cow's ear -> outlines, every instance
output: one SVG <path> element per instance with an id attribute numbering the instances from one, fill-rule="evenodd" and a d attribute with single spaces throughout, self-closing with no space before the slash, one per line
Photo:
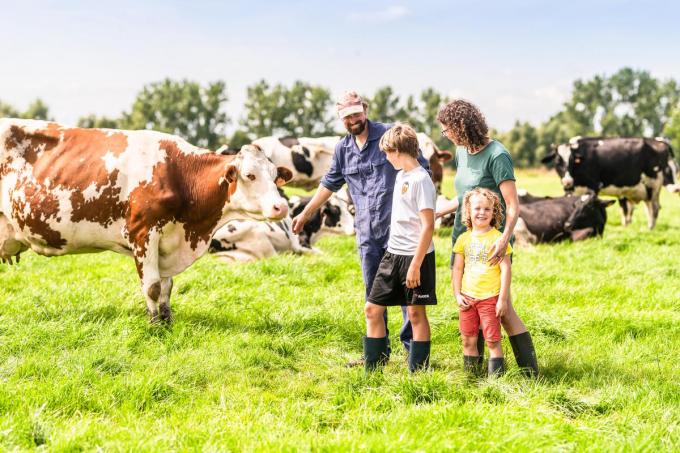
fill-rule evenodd
<path id="1" fill-rule="evenodd" d="M 449 161 L 453 158 L 453 154 L 451 152 L 444 150 L 439 150 L 437 154 L 438 158 L 441 163 L 445 163 Z"/>
<path id="2" fill-rule="evenodd" d="M 275 180 L 276 186 L 280 187 L 284 185 L 292 179 L 292 173 L 288 168 L 284 167 L 277 167 L 277 175 Z"/>
<path id="3" fill-rule="evenodd" d="M 557 154 L 555 152 L 552 153 L 545 156 L 541 159 L 541 163 L 546 164 L 550 163 L 550 162 L 554 161 L 555 158 Z"/>
<path id="4" fill-rule="evenodd" d="M 225 175 L 225 178 L 228 184 L 228 200 L 235 192 L 237 187 L 238 175 L 238 171 L 237 167 L 233 165 L 228 165 Z"/>
<path id="5" fill-rule="evenodd" d="M 606 208 L 610 206 L 616 202 L 616 200 L 611 200 L 613 199 L 606 200 L 598 199 L 600 206 L 603 206 L 601 207 Z"/>

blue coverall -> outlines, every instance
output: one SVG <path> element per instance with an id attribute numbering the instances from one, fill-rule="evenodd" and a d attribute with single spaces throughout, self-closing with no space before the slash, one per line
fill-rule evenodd
<path id="1" fill-rule="evenodd" d="M 387 160 L 385 153 L 380 150 L 379 145 L 380 138 L 392 125 L 367 121 L 368 137 L 363 147 L 359 149 L 352 134 L 345 135 L 336 145 L 330 169 L 320 182 L 326 189 L 336 192 L 346 183 L 355 206 L 355 230 L 365 288 L 366 299 L 369 294 L 380 262 L 386 250 L 389 236 L 393 189 L 397 171 Z M 400 333 L 400 339 L 408 351 L 412 337 L 412 329 L 407 313 L 406 306 L 401 306 L 404 321 Z M 420 152 L 418 160 L 423 167 L 429 170 L 429 165 Z M 387 311 L 385 311 L 385 321 L 387 327 Z"/>

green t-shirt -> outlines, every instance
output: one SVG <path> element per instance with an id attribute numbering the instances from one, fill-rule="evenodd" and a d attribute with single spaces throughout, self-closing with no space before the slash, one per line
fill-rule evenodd
<path id="1" fill-rule="evenodd" d="M 498 141 L 492 140 L 483 150 L 475 154 L 469 154 L 465 148 L 460 148 L 456 150 L 455 162 L 457 169 L 455 180 L 455 187 L 460 207 L 455 218 L 453 233 L 453 244 L 466 229 L 462 222 L 460 213 L 464 194 L 477 187 L 487 188 L 497 193 L 500 198 L 504 216 L 505 214 L 505 203 L 499 188 L 500 183 L 507 180 L 515 180 L 512 158 L 506 148 Z M 503 232 L 504 220 L 498 229 Z"/>

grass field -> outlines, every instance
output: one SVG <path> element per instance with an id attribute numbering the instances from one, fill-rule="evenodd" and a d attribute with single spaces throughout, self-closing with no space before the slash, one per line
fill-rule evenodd
<path id="1" fill-rule="evenodd" d="M 680 285 L 680 197 L 663 192 L 658 228 L 647 232 L 644 211 L 639 205 L 630 228 L 621 228 L 617 205 L 610 208 L 604 239 L 518 249 L 513 266 L 513 301 L 533 336 L 543 376 L 536 382 L 521 378 L 511 357 L 508 375 L 496 380 L 468 380 L 463 372 L 457 310 L 451 296 L 447 264 L 450 251 L 449 229 L 437 233 L 438 305 L 429 311 L 433 330 L 432 371 L 410 376 L 400 347 L 383 373 L 366 376 L 362 370 L 343 367 L 347 360 L 359 357 L 364 326 L 361 277 L 353 237 L 328 237 L 318 244 L 325 253 L 313 256 L 284 256 L 243 266 L 224 266 L 208 255 L 176 278 L 172 300 L 176 320 L 170 328 L 148 323 L 132 260 L 112 253 L 51 258 L 25 253 L 19 266 L 0 267 L 0 450 L 103 451 L 500 451 L 680 451 Z M 538 171 L 519 172 L 518 185 L 536 194 L 560 194 L 556 175 Z M 391 332 L 398 332 L 400 315 L 391 310 Z M 451 194 L 450 174 L 445 185 Z"/>

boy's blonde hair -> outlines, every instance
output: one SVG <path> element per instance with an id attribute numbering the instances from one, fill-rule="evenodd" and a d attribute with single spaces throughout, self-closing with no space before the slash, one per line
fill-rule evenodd
<path id="1" fill-rule="evenodd" d="M 488 200 L 491 204 L 493 209 L 493 213 L 490 226 L 497 228 L 499 227 L 503 219 L 502 206 L 499 196 L 491 190 L 483 188 L 475 188 L 465 194 L 463 199 L 462 222 L 468 230 L 472 229 L 470 198 L 473 196 L 478 195 L 482 196 Z"/>
<path id="2" fill-rule="evenodd" d="M 409 155 L 414 158 L 418 157 L 419 150 L 418 141 L 415 130 L 407 124 L 397 122 L 388 130 L 383 134 L 379 143 L 380 148 L 385 152 L 398 152 Z"/>

